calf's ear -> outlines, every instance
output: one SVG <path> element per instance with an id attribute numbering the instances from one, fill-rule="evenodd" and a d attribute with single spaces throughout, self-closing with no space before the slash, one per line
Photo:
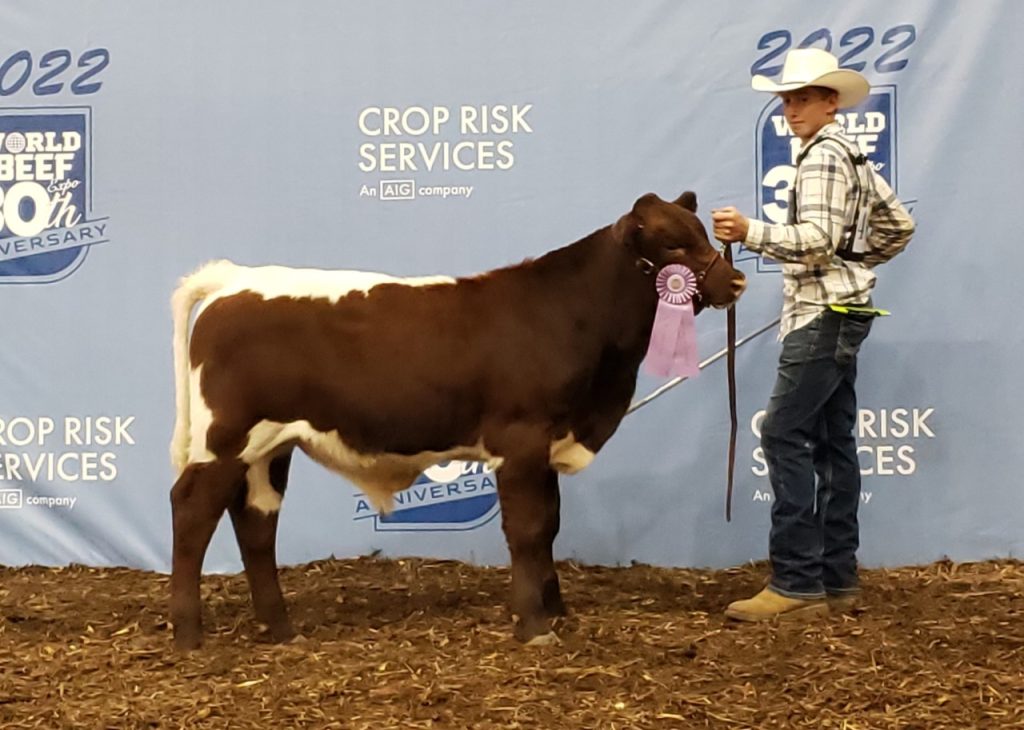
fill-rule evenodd
<path id="1" fill-rule="evenodd" d="M 635 212 L 631 211 L 621 217 L 612 227 L 612 233 L 615 240 L 620 243 L 626 245 L 632 244 L 635 240 L 639 231 L 643 226 L 641 219 Z"/>
<path id="2" fill-rule="evenodd" d="M 692 191 L 685 191 L 674 203 L 692 212 L 697 213 L 697 199 L 696 194 Z"/>

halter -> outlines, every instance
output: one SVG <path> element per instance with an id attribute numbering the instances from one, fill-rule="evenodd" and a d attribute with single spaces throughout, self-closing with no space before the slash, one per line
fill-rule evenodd
<path id="1" fill-rule="evenodd" d="M 710 262 L 700 271 L 695 273 L 698 289 L 696 296 L 703 299 L 701 288 L 707 275 L 711 270 L 723 257 L 718 250 L 714 250 L 714 255 Z M 635 263 L 638 269 L 646 275 L 653 275 L 659 268 L 651 261 L 644 257 L 638 257 Z"/>

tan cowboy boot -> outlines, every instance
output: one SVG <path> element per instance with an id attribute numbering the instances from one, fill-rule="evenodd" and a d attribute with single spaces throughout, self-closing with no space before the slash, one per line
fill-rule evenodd
<path id="1" fill-rule="evenodd" d="M 741 621 L 754 622 L 775 619 L 807 619 L 827 615 L 829 610 L 828 605 L 824 599 L 799 599 L 782 596 L 769 588 L 766 588 L 752 598 L 733 602 L 727 608 L 725 612 L 726 617 Z"/>
<path id="2" fill-rule="evenodd" d="M 860 606 L 861 598 L 860 591 L 853 591 L 841 594 L 831 594 L 827 595 L 826 600 L 830 610 L 839 613 L 849 613 Z"/>

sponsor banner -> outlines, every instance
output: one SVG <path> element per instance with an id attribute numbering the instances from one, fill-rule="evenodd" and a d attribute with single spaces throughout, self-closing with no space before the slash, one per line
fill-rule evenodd
<path id="1" fill-rule="evenodd" d="M 358 170 L 366 176 L 374 176 L 377 182 L 364 182 L 359 186 L 358 198 L 384 201 L 471 199 L 477 185 L 472 181 L 481 179 L 471 173 L 499 174 L 513 169 L 524 145 L 519 141 L 534 133 L 531 119 L 532 103 L 487 104 L 383 106 L 368 106 L 360 110 L 357 117 L 357 127 L 362 140 L 358 148 Z"/>
<path id="2" fill-rule="evenodd" d="M 0 418 L 0 509 L 17 509 L 36 507 L 74 509 L 79 500 L 103 502 L 104 496 L 88 489 L 98 483 L 115 484 L 119 477 L 120 459 L 131 452 L 136 445 L 134 434 L 136 416 L 49 416 Z"/>
<path id="3" fill-rule="evenodd" d="M 938 418 L 935 407 L 893 407 L 874 409 L 859 409 L 855 433 L 857 437 L 861 476 L 867 486 L 862 489 L 861 500 L 864 505 L 869 504 L 874 496 L 871 485 L 881 485 L 875 479 L 909 477 L 929 465 L 922 463 L 921 445 L 932 441 L 927 451 L 933 454 L 942 449 L 941 439 L 937 439 L 936 431 Z M 759 486 L 755 480 L 751 500 L 757 502 L 772 502 L 773 496 L 767 482 L 768 470 L 763 448 L 758 445 L 752 450 L 750 473 L 764 482 Z M 760 426 L 766 412 L 760 409 L 750 420 L 750 433 L 758 441 L 761 436 Z"/>
<path id="4" fill-rule="evenodd" d="M 491 5 L 443 2 L 402 7 L 312 0 L 293 6 L 223 0 L 218 14 L 196 7 L 142 5 L 126 0 L 81 4 L 41 1 L 0 5 L 0 217 L 0 563 L 107 564 L 170 569 L 169 445 L 174 419 L 169 298 L 178 279 L 210 260 L 426 275 L 470 275 L 537 257 L 613 223 L 649 190 L 668 200 L 695 189 L 707 228 L 710 210 L 725 204 L 772 223 L 784 220 L 798 142 L 787 127 L 777 98 L 750 90 L 752 74 L 779 79 L 785 52 L 800 47 L 826 48 L 872 83 L 869 97 L 838 120 L 915 216 L 919 231 L 907 251 L 879 270 L 875 301 L 894 314 L 877 322 L 859 357 L 859 453 L 863 478 L 861 561 L 869 565 L 1024 553 L 1015 465 L 1024 457 L 1017 421 L 1024 405 L 1014 366 L 1023 355 L 1014 308 L 1017 244 L 1006 231 L 1022 191 L 1021 105 L 1008 104 L 1022 56 L 1014 30 L 1024 26 L 1024 4 L 979 0 L 968 14 L 874 0 L 825 11 L 809 0 L 758 5 L 739 16 L 729 4 L 625 4 L 605 0 Z M 737 358 L 741 429 L 733 522 L 724 522 L 727 414 L 722 359 L 628 417 L 590 467 L 561 480 L 562 517 L 555 555 L 593 563 L 725 566 L 765 557 L 771 492 L 758 442 L 760 418 L 773 386 L 779 346 L 769 332 L 743 345 Z M 507 558 L 498 518 L 497 475 L 482 464 L 452 461 L 429 468 L 381 515 L 353 485 L 295 453 L 278 542 L 281 563 L 377 553 L 500 562 Z M 740 337 L 769 323 L 780 312 L 781 267 L 746 250 L 735 251 L 749 285 L 737 308 Z M 206 570 L 238 570 L 241 562 L 228 519 L 211 542 Z M 701 360 L 725 345 L 724 313 L 707 309 L 695 320 Z M 437 365 L 472 369 L 470 339 Z M 366 363 L 393 378 L 408 377 L 398 351 L 386 362 Z M 637 398 L 665 383 L 641 373 Z M 602 42 L 567 44 L 566 27 Z M 614 285 L 602 281 L 589 295 L 616 298 Z M 1009 79 L 1006 94 L 991 93 L 994 77 Z M 512 353 L 535 378 L 530 352 Z M 140 45 L 138 27 L 160 27 Z"/>

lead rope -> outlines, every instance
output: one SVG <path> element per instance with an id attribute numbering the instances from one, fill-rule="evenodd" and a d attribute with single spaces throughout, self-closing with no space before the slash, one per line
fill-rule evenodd
<path id="1" fill-rule="evenodd" d="M 729 466 L 727 486 L 726 515 L 727 521 L 731 521 L 731 502 L 735 457 L 735 448 L 737 421 L 735 403 L 735 351 L 741 346 L 761 335 L 777 327 L 780 323 L 781 317 L 776 318 L 752 332 L 737 340 L 735 336 L 735 310 L 731 306 L 727 312 L 727 346 L 699 363 L 698 368 L 702 371 L 724 356 L 728 356 L 728 375 L 730 394 L 731 435 L 730 440 Z M 653 390 L 645 396 L 635 401 L 628 407 L 626 415 L 631 414 L 640 408 L 658 398 L 687 379 L 687 376 L 677 376 Z M 729 251 L 727 260 L 731 260 L 731 251 Z"/>
<path id="2" fill-rule="evenodd" d="M 727 473 L 726 514 L 727 522 L 731 521 L 731 509 L 734 480 L 735 460 L 738 422 L 737 414 L 736 379 L 735 373 L 736 365 L 736 315 L 734 302 L 727 310 L 727 376 L 729 396 L 730 426 Z M 726 242 L 723 246 L 725 260 L 731 267 L 733 263 L 732 248 Z"/>

